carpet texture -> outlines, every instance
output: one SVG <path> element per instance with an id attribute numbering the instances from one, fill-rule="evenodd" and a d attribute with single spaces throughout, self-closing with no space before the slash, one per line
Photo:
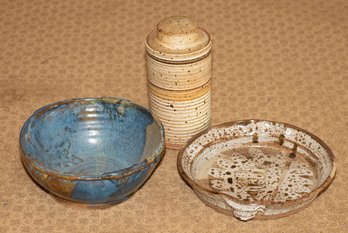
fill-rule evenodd
<path id="1" fill-rule="evenodd" d="M 283 1 L 252 0 L 210 1 L 206 0 L 148 1 L 121 1 L 103 0 L 70 1 L 62 0 L 42 1 L 0 0 L 0 210 L 0 233 L 29 232 L 266 232 L 348 232 L 348 154 L 348 0 Z M 37 108 L 55 101 L 77 97 L 115 96 L 127 98 L 139 104 L 148 106 L 147 98 L 144 38 L 161 18 L 174 15 L 189 16 L 210 32 L 213 38 L 213 58 L 212 125 L 239 119 L 258 118 L 286 122 L 308 130 L 321 138 L 333 151 L 337 160 L 337 175 L 332 185 L 307 208 L 296 214 L 276 220 L 242 222 L 232 217 L 223 215 L 204 205 L 178 175 L 176 167 L 177 151 L 168 150 L 163 161 L 145 185 L 126 202 L 106 209 L 87 209 L 60 202 L 36 185 L 25 172 L 20 160 L 18 137 L 21 125 Z"/>

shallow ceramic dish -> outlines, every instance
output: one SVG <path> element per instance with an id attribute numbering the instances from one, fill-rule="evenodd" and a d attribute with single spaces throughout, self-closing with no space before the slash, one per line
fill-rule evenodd
<path id="1" fill-rule="evenodd" d="M 178 157 L 178 170 L 185 181 L 191 186 L 198 197 L 209 206 L 226 214 L 233 215 L 242 220 L 275 218 L 285 216 L 306 207 L 323 191 L 328 187 L 334 177 L 336 169 L 333 154 L 326 144 L 317 137 L 310 133 L 297 127 L 283 123 L 261 120 L 246 120 L 223 124 L 207 130 L 194 137 L 180 153 Z"/>
<path id="2" fill-rule="evenodd" d="M 36 111 L 25 123 L 20 134 L 20 143 L 22 150 L 22 160 L 30 175 L 42 186 L 54 194 L 64 199 L 80 203 L 93 204 L 104 204 L 117 203 L 126 199 L 141 186 L 150 175 L 163 156 L 164 150 L 164 130 L 160 122 L 155 119 L 148 110 L 125 99 L 106 97 L 104 98 L 73 99 L 55 103 L 45 106 Z"/>

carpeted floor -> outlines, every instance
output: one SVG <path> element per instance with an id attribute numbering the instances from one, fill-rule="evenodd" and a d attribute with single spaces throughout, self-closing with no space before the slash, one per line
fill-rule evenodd
<path id="1" fill-rule="evenodd" d="M 121 1 L 103 0 L 69 1 L 63 0 L 42 1 L 0 0 L 0 233 L 31 232 L 241 232 L 331 232 L 348 232 L 348 139 L 348 0 L 319 1 L 281 1 L 252 0 L 210 1 L 206 0 L 148 1 Z M 216 212 L 199 201 L 191 190 L 178 175 L 176 167 L 177 151 L 168 150 L 162 163 L 143 187 L 125 203 L 105 209 L 87 209 L 61 203 L 33 183 L 23 168 L 20 160 L 18 138 L 21 125 L 38 108 L 51 102 L 75 97 L 116 96 L 128 98 L 147 107 L 144 37 L 162 17 L 183 14 L 194 19 L 213 35 L 213 75 L 212 124 L 241 119 L 256 118 L 282 121 L 304 128 L 317 135 L 329 145 L 337 159 L 338 170 L 336 178 L 330 187 L 309 207 L 294 215 L 276 220 L 241 222 L 234 218 Z"/>

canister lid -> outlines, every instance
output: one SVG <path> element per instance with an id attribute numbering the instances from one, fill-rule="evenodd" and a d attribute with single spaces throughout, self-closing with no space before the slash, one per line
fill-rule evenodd
<path id="1" fill-rule="evenodd" d="M 173 17 L 165 18 L 158 23 L 156 29 L 152 31 L 147 35 L 145 43 L 148 54 L 156 59 L 174 62 L 184 62 L 199 59 L 209 54 L 211 47 L 211 39 L 209 33 L 199 27 L 197 23 L 186 17 L 175 16 Z"/>

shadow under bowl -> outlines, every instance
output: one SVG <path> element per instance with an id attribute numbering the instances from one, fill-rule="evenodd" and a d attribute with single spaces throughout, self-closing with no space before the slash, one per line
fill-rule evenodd
<path id="1" fill-rule="evenodd" d="M 125 99 L 109 97 L 97 98 L 71 99 L 51 104 L 38 109 L 24 124 L 20 133 L 20 144 L 22 151 L 22 160 L 29 173 L 41 186 L 57 196 L 70 201 L 87 204 L 109 204 L 123 202 L 142 185 L 151 174 L 164 155 L 164 130 L 162 124 L 152 116 L 148 110 Z"/>

